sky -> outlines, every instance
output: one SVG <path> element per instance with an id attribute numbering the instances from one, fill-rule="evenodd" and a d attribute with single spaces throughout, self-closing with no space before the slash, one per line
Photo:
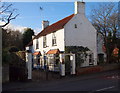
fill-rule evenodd
<path id="1" fill-rule="evenodd" d="M 10 2 L 14 5 L 12 6 L 17 9 L 17 12 L 19 15 L 16 19 L 11 21 L 11 25 L 19 28 L 26 27 L 28 27 L 34 30 L 35 30 L 36 34 L 41 31 L 42 26 L 41 24 L 42 20 L 47 20 L 52 24 L 58 21 L 63 18 L 68 16 L 74 13 L 74 2 Z M 91 12 L 92 9 L 97 8 L 97 6 L 101 3 L 99 2 L 86 2 L 85 9 L 86 15 L 89 19 L 89 16 Z M 42 10 L 40 10 L 40 7 L 42 7 Z"/>

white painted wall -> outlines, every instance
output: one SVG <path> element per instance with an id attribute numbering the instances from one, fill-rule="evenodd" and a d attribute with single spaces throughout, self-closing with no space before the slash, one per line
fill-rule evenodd
<path id="1" fill-rule="evenodd" d="M 43 51 L 47 52 L 46 53 L 51 49 L 59 49 L 60 51 L 64 51 L 64 45 L 65 47 L 64 42 L 64 29 L 61 29 L 55 32 L 55 33 L 57 45 L 56 46 L 52 46 L 52 37 L 53 33 L 51 33 L 46 35 L 47 43 L 47 47 L 45 48 L 43 48 L 43 36 L 41 37 L 39 37 L 39 49 L 36 49 L 36 40 L 33 40 L 33 47 L 35 51 L 40 51 L 43 56 Z"/>
<path id="2" fill-rule="evenodd" d="M 35 53 L 36 47 L 36 39 L 34 39 L 33 42 L 33 50 Z"/>
<path id="3" fill-rule="evenodd" d="M 31 50 L 32 53 L 34 53 L 33 45 L 25 47 L 26 50 Z"/>
<path id="4" fill-rule="evenodd" d="M 88 47 L 92 52 L 93 50 L 94 55 L 94 59 L 95 61 L 94 65 L 97 65 L 97 45 L 96 47 L 97 41 L 96 43 L 97 39 L 96 41 L 97 36 L 96 31 L 95 29 L 85 16 L 80 14 L 76 14 L 65 26 L 65 46 L 81 46 Z M 77 24 L 77 28 L 75 28 L 75 24 Z"/>
<path id="5" fill-rule="evenodd" d="M 89 56 L 87 56 L 85 60 L 85 62 L 81 63 L 81 66 L 79 67 L 85 67 L 89 66 Z"/>

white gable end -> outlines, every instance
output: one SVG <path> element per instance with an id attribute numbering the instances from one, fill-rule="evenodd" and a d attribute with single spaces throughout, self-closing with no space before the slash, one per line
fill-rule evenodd
<path id="1" fill-rule="evenodd" d="M 97 42 L 96 38 L 97 38 L 96 30 L 95 29 L 85 16 L 80 14 L 76 14 L 65 26 L 65 46 L 80 46 L 87 47 L 94 53 L 94 57 L 96 60 L 97 56 L 97 45 L 96 47 Z"/>

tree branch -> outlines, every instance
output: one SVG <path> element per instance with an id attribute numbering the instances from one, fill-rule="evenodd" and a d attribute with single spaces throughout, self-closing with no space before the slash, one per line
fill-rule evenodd
<path id="1" fill-rule="evenodd" d="M 4 27 L 9 24 L 11 20 L 16 19 L 16 18 L 19 14 L 14 15 L 16 9 L 11 9 L 11 8 L 13 4 L 5 5 L 5 3 L 3 3 L 3 4 L 0 8 L 0 13 L 1 17 L 0 20 L 5 23 L 2 25 L 0 25 L 0 27 Z M 0 2 L 1 2 L 1 1 L 0 0 Z"/>

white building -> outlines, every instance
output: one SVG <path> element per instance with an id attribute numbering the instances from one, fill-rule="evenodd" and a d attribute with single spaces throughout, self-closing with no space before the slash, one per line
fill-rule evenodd
<path id="1" fill-rule="evenodd" d="M 106 60 L 106 52 L 105 54 L 106 50 L 104 44 L 104 39 L 102 35 L 100 34 L 102 33 L 97 33 L 97 50 L 98 58 L 98 62 L 105 62 Z"/>
<path id="2" fill-rule="evenodd" d="M 42 57 L 47 54 L 47 55 L 52 54 L 50 55 L 58 54 L 65 51 L 65 46 L 79 46 L 88 47 L 92 53 L 93 59 L 93 65 L 97 65 L 97 32 L 96 30 L 86 17 L 85 14 L 85 4 L 84 2 L 76 1 L 75 4 L 75 10 L 74 14 L 71 15 L 66 17 L 51 25 L 49 25 L 49 21 L 43 21 L 42 24 L 42 30 L 38 35 L 33 38 L 33 39 L 34 40 L 29 43 L 27 48 L 29 47 L 32 51 L 33 55 L 35 55 L 39 52 L 40 55 L 41 53 L 41 57 Z M 82 67 L 89 66 L 89 61 L 87 61 L 81 65 Z M 39 63 L 42 65 L 45 63 Z M 42 60 L 39 61 L 42 62 Z"/>

